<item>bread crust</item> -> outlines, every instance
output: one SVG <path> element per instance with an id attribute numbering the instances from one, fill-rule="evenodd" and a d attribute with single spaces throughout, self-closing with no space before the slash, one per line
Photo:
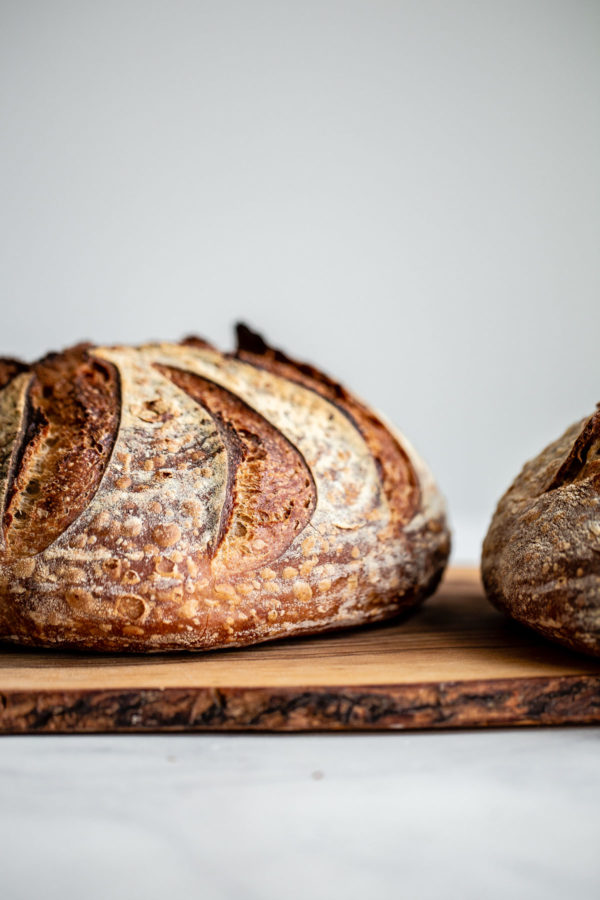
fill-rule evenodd
<path id="1" fill-rule="evenodd" d="M 559 438 L 528 463 L 499 502 L 483 545 L 482 560 L 482 576 L 487 596 L 499 609 L 548 638 L 574 650 L 600 656 L 600 409 L 590 417 L 574 424 Z"/>
<path id="2" fill-rule="evenodd" d="M 0 552 L 0 639 L 27 645 L 144 652 L 236 646 L 379 620 L 413 607 L 436 588 L 449 554 L 449 536 L 443 500 L 427 468 L 404 439 L 352 395 L 316 369 L 293 361 L 243 328 L 237 353 L 224 355 L 199 338 L 134 347 L 81 345 L 27 367 L 11 359 L 0 370 L 5 382 L 0 394 L 0 500 L 4 516 Z"/>

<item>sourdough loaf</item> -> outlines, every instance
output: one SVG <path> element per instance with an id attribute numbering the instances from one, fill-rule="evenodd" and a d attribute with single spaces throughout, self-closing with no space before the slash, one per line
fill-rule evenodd
<path id="1" fill-rule="evenodd" d="M 579 422 L 527 464 L 498 504 L 483 546 L 482 575 L 488 597 L 498 608 L 547 637 L 575 650 L 600 655 L 600 409 L 589 418 Z"/>
<path id="2" fill-rule="evenodd" d="M 4 519 L 0 555 L 0 639 L 29 645 L 75 647 L 106 651 L 150 651 L 234 646 L 383 619 L 412 607 L 435 589 L 447 559 L 450 541 L 441 497 L 428 471 L 406 441 L 349 392 L 311 366 L 295 363 L 243 326 L 238 326 L 238 348 L 234 354 L 222 354 L 201 339 L 191 338 L 179 344 L 158 343 L 137 347 L 79 345 L 29 366 L 11 359 L 0 362 L 0 494 Z"/>

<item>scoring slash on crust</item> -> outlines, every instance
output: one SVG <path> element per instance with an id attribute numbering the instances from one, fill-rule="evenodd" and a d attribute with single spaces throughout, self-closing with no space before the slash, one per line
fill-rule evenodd
<path id="1" fill-rule="evenodd" d="M 414 606 L 437 586 L 450 546 L 443 501 L 428 471 L 409 445 L 350 393 L 311 366 L 294 362 L 244 326 L 238 326 L 238 350 L 226 355 L 196 337 L 177 344 L 158 343 L 136 347 L 81 345 L 28 366 L 12 359 L 0 362 L 0 501 L 3 507 L 0 558 L 0 638 L 20 643 L 114 651 L 151 651 L 235 646 L 382 619 Z"/>

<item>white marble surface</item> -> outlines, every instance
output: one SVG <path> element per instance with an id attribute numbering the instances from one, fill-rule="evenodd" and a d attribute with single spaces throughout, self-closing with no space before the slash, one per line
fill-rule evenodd
<path id="1" fill-rule="evenodd" d="M 4 900 L 159 898 L 219 898 L 267 900 L 285 898 L 401 898 L 424 900 L 444 898 L 595 899 L 600 895 L 600 729 L 592 728 L 424 734 L 277 736 L 26 737 L 0 739 L 0 894 Z"/>

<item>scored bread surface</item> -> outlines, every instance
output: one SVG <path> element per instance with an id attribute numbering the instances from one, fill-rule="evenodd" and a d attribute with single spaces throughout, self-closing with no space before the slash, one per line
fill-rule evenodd
<path id="1" fill-rule="evenodd" d="M 240 326 L 236 354 L 223 354 L 199 339 L 134 347 L 80 345 L 29 366 L 9 359 L 0 363 L 0 498 L 3 514 L 0 554 L 0 638 L 24 644 L 110 650 L 204 649 L 247 644 L 303 632 L 313 632 L 385 618 L 419 603 L 437 585 L 449 553 L 449 539 L 443 501 L 429 473 L 407 442 L 348 392 L 310 366 L 295 363 Z"/>

